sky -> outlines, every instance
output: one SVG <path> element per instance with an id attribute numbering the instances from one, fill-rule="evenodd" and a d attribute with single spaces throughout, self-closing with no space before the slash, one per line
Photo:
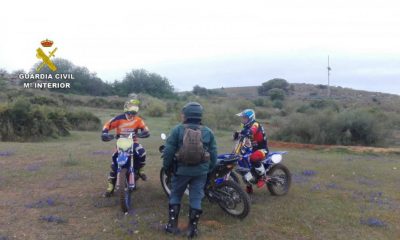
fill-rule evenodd
<path id="1" fill-rule="evenodd" d="M 121 80 L 129 70 L 141 68 L 158 73 L 168 78 L 177 90 L 190 90 L 196 84 L 209 88 L 258 85 L 273 78 L 283 78 L 293 83 L 327 84 L 327 57 L 330 56 L 332 85 L 372 91 L 400 94 L 400 2 L 394 0 L 364 1 L 339 0 L 333 1 L 318 0 L 290 1 L 227 1 L 223 0 L 181 1 L 174 0 L 164 1 L 147 0 L 143 1 L 61 1 L 43 2 L 14 0 L 1 3 L 0 28 L 0 67 L 10 71 L 20 69 L 29 70 L 37 60 L 35 50 L 45 38 L 52 40 L 57 48 L 56 57 L 65 58 L 80 66 L 85 66 L 105 81 Z"/>

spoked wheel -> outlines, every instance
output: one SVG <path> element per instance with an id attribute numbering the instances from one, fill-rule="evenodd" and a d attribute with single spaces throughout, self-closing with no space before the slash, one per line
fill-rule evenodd
<path id="1" fill-rule="evenodd" d="M 172 182 L 172 174 L 167 174 L 167 172 L 163 169 L 165 168 L 161 168 L 160 173 L 160 179 L 161 185 L 164 191 L 168 198 L 170 196 L 172 187 L 171 180 Z M 189 195 L 189 191 L 188 188 L 187 188 L 184 193 L 188 196 Z"/>
<path id="2" fill-rule="evenodd" d="M 278 165 L 273 166 L 269 172 L 268 171 L 268 176 L 272 178 L 267 182 L 267 187 L 271 195 L 280 196 L 287 194 L 289 190 L 291 183 L 291 174 L 288 168 L 285 166 L 281 164 L 276 164 Z"/>
<path id="3" fill-rule="evenodd" d="M 250 210 L 250 201 L 248 196 L 235 181 L 225 181 L 217 186 L 215 186 L 214 193 L 217 197 L 219 206 L 227 213 L 232 216 L 242 219 L 246 217 Z"/>
<path id="4" fill-rule="evenodd" d="M 236 174 L 232 171 L 229 176 L 229 180 L 233 181 L 240 185 L 239 178 Z"/>
<path id="5" fill-rule="evenodd" d="M 131 208 L 131 200 L 132 196 L 131 195 L 132 191 L 128 186 L 128 169 L 124 168 L 122 168 L 120 173 L 119 176 L 119 183 L 120 185 L 118 189 L 118 196 L 119 194 L 121 208 L 124 213 L 128 212 Z"/>

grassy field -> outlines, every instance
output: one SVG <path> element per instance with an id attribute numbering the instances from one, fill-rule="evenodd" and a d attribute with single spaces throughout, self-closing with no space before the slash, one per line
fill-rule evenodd
<path id="1" fill-rule="evenodd" d="M 162 131 L 168 131 L 172 124 L 169 116 L 160 119 L 146 118 L 153 135 L 148 139 L 143 139 L 142 144 L 146 147 L 148 155 L 146 171 L 150 179 L 146 182 L 139 182 L 139 188 L 134 194 L 134 209 L 127 217 L 121 213 L 117 198 L 103 199 L 101 195 L 106 186 L 106 178 L 109 171 L 110 159 L 114 144 L 101 142 L 99 132 L 72 132 L 71 136 L 46 142 L 30 143 L 0 142 L 0 239 L 173 239 L 163 233 L 163 226 L 167 219 L 167 199 L 159 184 L 160 155 L 157 149 L 162 142 L 159 136 Z M 252 208 L 248 217 L 242 221 L 227 216 L 218 206 L 203 201 L 204 213 L 200 221 L 201 239 L 400 239 L 400 154 L 361 153 L 341 148 L 331 149 L 285 149 L 276 148 L 272 150 L 289 150 L 284 162 L 293 173 L 293 184 L 288 195 L 281 197 L 272 197 L 265 188 L 256 190 L 252 197 Z M 220 153 L 230 151 L 233 144 L 229 132 L 216 132 Z M 180 226 L 186 225 L 188 210 L 186 197 L 180 219 Z M 103 121 L 116 114 L 115 110 L 106 110 L 98 113 Z"/>

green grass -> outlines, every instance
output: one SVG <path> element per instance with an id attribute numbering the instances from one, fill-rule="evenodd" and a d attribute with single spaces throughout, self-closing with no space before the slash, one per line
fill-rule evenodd
<path id="1" fill-rule="evenodd" d="M 11 156 L 0 156 L 0 235 L 14 239 L 174 239 L 165 235 L 161 228 L 167 219 L 167 201 L 159 182 L 159 172 L 161 161 L 158 146 L 163 143 L 159 136 L 162 131 L 168 133 L 173 124 L 168 116 L 161 118 L 149 118 L 145 116 L 152 134 L 150 138 L 141 140 L 147 151 L 147 161 L 146 172 L 150 179 L 146 182 L 139 182 L 139 189 L 134 194 L 134 213 L 125 217 L 120 211 L 117 198 L 105 199 L 101 198 L 101 194 L 105 189 L 114 142 L 105 143 L 100 141 L 100 132 L 83 132 L 73 131 L 71 136 L 54 140 L 50 142 L 30 143 L 1 142 L 0 152 L 11 151 Z M 293 174 L 293 184 L 288 195 L 281 197 L 273 197 L 264 189 L 256 189 L 252 197 L 252 208 L 248 217 L 242 221 L 227 216 L 217 205 L 203 201 L 204 213 L 200 221 L 201 239 L 400 239 L 400 194 L 399 190 L 400 178 L 400 161 L 397 155 L 362 154 L 340 149 L 336 151 L 289 149 L 284 149 L 289 151 L 284 161 Z M 232 151 L 231 132 L 218 131 L 216 135 L 220 153 Z M 86 108 L 96 112 L 104 122 L 119 112 L 114 110 L 105 110 L 98 113 L 96 109 Z M 385 227 L 376 227 L 360 224 L 369 218 L 377 218 L 385 223 Z M 59 216 L 67 222 L 58 224 L 39 220 L 43 216 Z M 185 225 L 187 221 L 188 198 L 185 198 L 180 220 L 181 225 Z M 302 173 L 307 170 L 313 170 L 316 175 L 306 176 Z"/>

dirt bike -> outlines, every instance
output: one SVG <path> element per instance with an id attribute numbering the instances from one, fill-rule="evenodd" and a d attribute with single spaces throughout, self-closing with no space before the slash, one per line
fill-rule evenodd
<path id="1" fill-rule="evenodd" d="M 228 157 L 218 158 L 216 166 L 208 176 L 204 191 L 206 196 L 210 202 L 214 203 L 215 202 L 227 213 L 232 216 L 242 219 L 246 217 L 250 210 L 250 200 L 247 194 L 236 182 L 231 180 L 230 173 L 237 163 L 239 159 L 239 156 L 233 154 Z M 171 193 L 171 181 L 174 170 L 161 168 L 160 173 L 160 179 L 162 187 L 166 195 L 169 197 Z M 161 145 L 159 149 L 160 153 L 163 153 L 165 146 Z M 164 141 L 166 139 L 166 135 L 162 133 L 161 137 Z M 184 194 L 189 195 L 188 187 Z M 174 161 L 176 165 L 176 159 Z"/>
<path id="2" fill-rule="evenodd" d="M 282 156 L 287 153 L 286 151 L 278 152 L 269 152 L 264 160 L 261 161 L 264 166 L 265 170 L 264 176 L 258 176 L 251 164 L 250 157 L 252 153 L 252 147 L 249 138 L 244 136 L 240 136 L 236 144 L 232 154 L 236 154 L 241 155 L 241 159 L 238 161 L 238 165 L 234 171 L 241 175 L 244 183 L 249 186 L 256 184 L 259 178 L 265 181 L 267 187 L 271 195 L 281 196 L 286 194 L 289 190 L 291 183 L 291 174 L 289 170 L 285 165 L 281 164 L 283 158 Z M 231 178 L 238 182 L 238 177 L 232 171 Z"/>
<path id="3" fill-rule="evenodd" d="M 115 191 L 119 197 L 120 201 L 121 210 L 126 213 L 131 209 L 132 203 L 132 193 L 136 188 L 136 181 L 139 179 L 138 170 L 134 169 L 134 139 L 137 135 L 133 132 L 126 136 L 123 135 L 117 136 L 117 141 L 116 145 L 118 153 L 118 156 L 116 161 L 118 165 L 117 172 L 116 182 L 115 187 Z M 114 135 L 109 134 L 108 139 L 103 141 L 110 141 L 114 139 Z"/>

